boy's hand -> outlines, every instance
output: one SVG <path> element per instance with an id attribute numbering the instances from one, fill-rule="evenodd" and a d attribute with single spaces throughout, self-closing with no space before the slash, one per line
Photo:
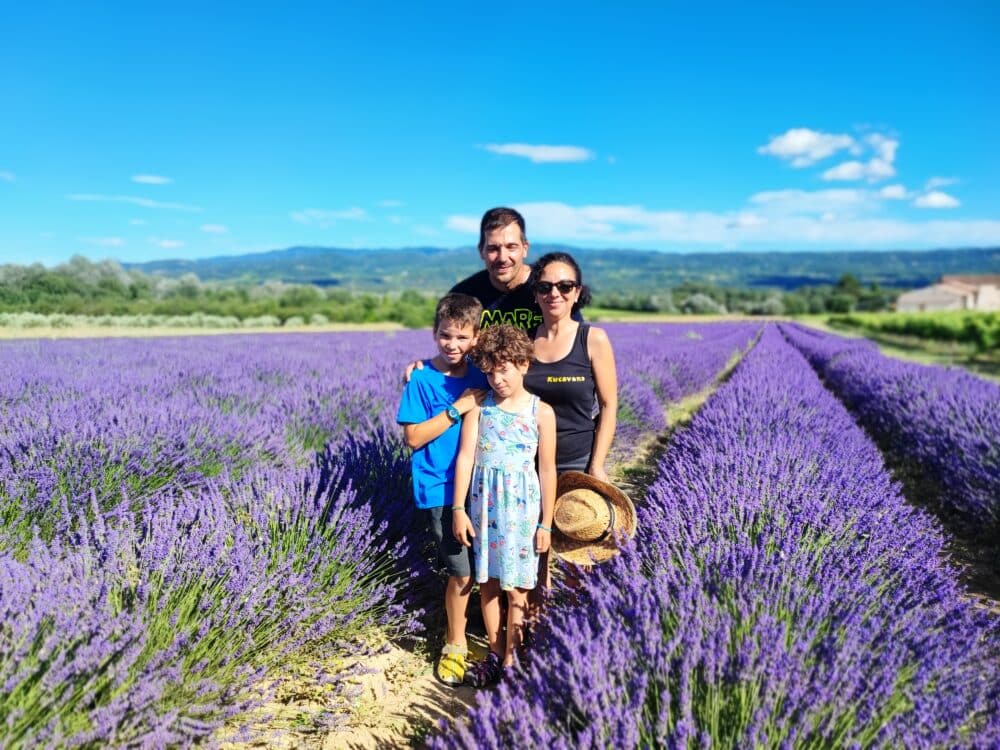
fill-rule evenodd
<path id="1" fill-rule="evenodd" d="M 476 406 L 481 405 L 486 395 L 487 391 L 483 389 L 477 389 L 467 388 L 457 400 L 453 404 L 458 411 L 463 415 Z"/>
<path id="2" fill-rule="evenodd" d="M 465 511 L 453 511 L 453 533 L 455 537 L 464 547 L 471 547 L 471 539 L 476 537 L 472 524 Z"/>
<path id="3" fill-rule="evenodd" d="M 535 548 L 536 553 L 543 554 L 549 550 L 551 542 L 551 532 L 541 529 L 536 529 Z"/>
<path id="4" fill-rule="evenodd" d="M 422 360 L 416 360 L 412 361 L 406 365 L 403 378 L 405 383 L 409 382 L 414 369 L 423 369 L 423 364 Z"/>

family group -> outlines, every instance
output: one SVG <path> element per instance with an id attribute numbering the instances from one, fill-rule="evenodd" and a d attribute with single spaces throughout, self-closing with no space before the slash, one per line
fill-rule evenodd
<path id="1" fill-rule="evenodd" d="M 591 300 L 578 263 L 566 252 L 547 253 L 530 266 L 524 217 L 514 209 L 502 207 L 487 211 L 481 221 L 478 249 L 485 269 L 458 283 L 436 306 L 433 333 L 438 353 L 409 367 L 397 417 L 412 455 L 413 488 L 416 505 L 425 514 L 448 577 L 445 593 L 446 634 L 435 674 L 447 684 L 495 685 L 522 645 L 528 611 L 536 613 L 543 591 L 549 586 L 549 551 L 580 567 L 610 558 L 620 540 L 634 533 L 637 516 L 629 499 L 609 481 L 605 465 L 616 427 L 617 379 L 613 349 L 605 330 L 586 324 L 580 310 Z M 466 635 L 467 606 L 473 583 L 478 583 L 488 648 L 485 658 L 471 665 Z"/>

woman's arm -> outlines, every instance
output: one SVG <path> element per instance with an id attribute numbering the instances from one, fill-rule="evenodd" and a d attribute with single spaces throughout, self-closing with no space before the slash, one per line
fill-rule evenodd
<path id="1" fill-rule="evenodd" d="M 468 516 L 467 500 L 475 457 L 480 410 L 478 406 L 474 406 L 464 415 L 461 431 L 459 451 L 456 461 L 453 503 L 453 533 L 458 541 L 465 546 L 471 546 L 470 539 L 476 536 L 473 525 Z"/>
<path id="2" fill-rule="evenodd" d="M 557 484 L 557 477 L 555 457 L 556 433 L 555 413 L 549 405 L 542 402 L 538 404 L 537 422 L 539 438 L 538 449 L 538 472 L 541 491 L 541 508 L 539 525 L 545 527 L 536 529 L 536 551 L 540 554 L 548 551 L 551 541 L 551 532 Z"/>
<path id="3" fill-rule="evenodd" d="M 615 434 L 618 404 L 618 394 L 616 365 L 610 341 L 604 329 L 591 327 L 588 333 L 588 352 L 590 357 L 595 384 L 599 409 L 594 442 L 590 461 L 586 472 L 604 481 L 608 481 L 605 463 Z"/>

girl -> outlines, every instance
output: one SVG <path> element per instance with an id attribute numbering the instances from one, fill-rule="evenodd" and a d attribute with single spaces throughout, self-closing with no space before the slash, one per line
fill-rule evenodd
<path id="1" fill-rule="evenodd" d="M 511 665 L 522 637 L 528 594 L 536 585 L 539 555 L 549 550 L 556 485 L 555 454 L 555 415 L 551 408 L 524 389 L 524 380 L 532 355 L 532 342 L 524 332 L 506 324 L 484 329 L 470 357 L 486 376 L 491 389 L 480 406 L 472 408 L 464 417 L 456 466 L 452 529 L 460 544 L 473 547 L 475 558 L 474 576 L 479 584 L 482 609 L 490 649 L 486 659 L 466 671 L 466 680 L 478 688 L 497 683 L 503 667 Z M 506 592 L 508 599 L 506 635 L 501 623 L 500 591 Z"/>

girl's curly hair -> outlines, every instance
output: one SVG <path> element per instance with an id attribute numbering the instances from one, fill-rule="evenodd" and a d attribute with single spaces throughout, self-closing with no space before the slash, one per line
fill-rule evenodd
<path id="1" fill-rule="evenodd" d="M 533 351 L 532 341 L 524 331 L 508 324 L 486 327 L 479 335 L 476 345 L 469 356 L 473 363 L 484 373 L 492 372 L 508 361 L 516 365 L 531 363 Z"/>

